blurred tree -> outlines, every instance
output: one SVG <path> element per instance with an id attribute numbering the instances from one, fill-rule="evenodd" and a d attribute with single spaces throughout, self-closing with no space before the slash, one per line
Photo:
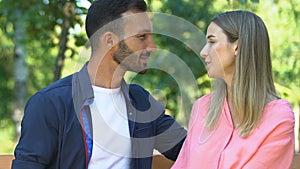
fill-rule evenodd
<path id="1" fill-rule="evenodd" d="M 26 3 L 22 3 L 18 0 L 0 0 L 0 17 L 3 18 L 3 25 L 13 25 L 12 29 L 6 31 L 8 27 L 2 26 L 1 29 L 10 34 L 12 34 L 8 37 L 14 40 L 14 83 L 14 99 L 13 118 L 16 130 L 16 138 L 18 138 L 19 134 L 20 123 L 23 111 L 27 98 L 39 89 L 60 78 L 64 62 L 65 56 L 72 57 L 75 53 L 75 45 L 68 46 L 69 30 L 77 25 L 82 25 L 83 23 L 81 16 L 86 13 L 86 9 L 79 4 L 78 1 L 56 0 L 43 0 L 45 1 L 34 0 L 26 1 Z M 75 44 L 82 45 L 82 36 L 80 35 L 75 36 Z M 66 51 L 70 51 L 67 56 Z M 28 74 L 30 77 L 28 80 Z"/>
<path id="2" fill-rule="evenodd" d="M 1 41 L 0 48 L 0 129 L 8 128 L 6 127 L 9 125 L 13 125 L 12 120 L 10 114 L 6 112 L 11 112 L 12 108 L 13 98 L 12 94 L 13 92 L 13 57 L 12 57 L 14 52 L 12 51 L 14 50 L 13 45 L 12 39 L 10 39 L 8 34 L 7 31 L 3 31 L 3 29 L 0 29 L 0 43 Z M 12 25 L 4 25 L 3 23 L 5 22 L 6 18 L 1 18 L 0 16 L 0 23 L 1 27 L 6 27 L 6 29 L 4 30 L 12 29 Z"/>
<path id="3" fill-rule="evenodd" d="M 22 5 L 18 3 L 17 4 L 11 3 L 13 4 L 8 4 L 10 5 L 14 5 L 14 8 L 20 9 L 18 10 L 14 10 L 10 11 L 11 16 L 6 20 L 12 19 L 11 23 L 14 31 L 12 38 L 13 38 L 14 46 L 14 79 L 15 83 L 14 88 L 14 105 L 13 109 L 14 109 L 12 117 L 16 127 L 18 129 L 20 128 L 21 120 L 26 100 L 27 92 L 27 86 L 26 86 L 28 78 L 28 71 L 26 63 L 26 58 L 27 56 L 25 42 L 25 32 L 26 28 L 25 23 L 25 18 L 23 17 L 25 9 Z M 19 130 L 16 130 L 16 138 L 20 135 Z M 4 1 L 2 3 L 6 5 L 8 5 L 7 3 L 8 2 Z"/>

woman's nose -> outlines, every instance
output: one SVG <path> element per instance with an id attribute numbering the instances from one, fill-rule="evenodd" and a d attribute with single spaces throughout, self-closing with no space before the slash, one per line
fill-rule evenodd
<path id="1" fill-rule="evenodd" d="M 200 54 L 201 57 L 204 58 L 208 56 L 207 47 L 206 49 L 207 45 L 205 45 L 201 51 Z"/>

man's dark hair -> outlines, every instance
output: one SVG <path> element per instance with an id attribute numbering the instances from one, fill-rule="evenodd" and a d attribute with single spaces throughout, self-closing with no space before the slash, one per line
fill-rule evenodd
<path id="1" fill-rule="evenodd" d="M 147 6 L 144 0 L 95 0 L 90 7 L 87 14 L 86 21 L 86 32 L 89 39 L 92 35 L 105 25 L 121 17 L 121 14 L 129 10 L 137 10 L 143 12 L 147 10 Z"/>

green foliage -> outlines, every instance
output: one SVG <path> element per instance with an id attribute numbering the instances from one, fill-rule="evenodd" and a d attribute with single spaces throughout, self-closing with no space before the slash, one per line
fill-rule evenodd
<path id="1" fill-rule="evenodd" d="M 10 112 L 12 110 L 12 106 L 13 96 L 12 97 L 13 89 L 13 56 L 13 52 L 12 54 L 13 48 L 13 43 L 7 37 L 4 32 L 0 30 L 0 41 L 6 43 L 1 43 L 0 48 L 0 68 L 1 66 L 0 73 L 0 120 L 0 127 L 2 126 L 1 123 L 2 120 L 11 120 L 10 114 L 6 112 Z M 1 20 L 0 23 L 1 25 Z"/>
<path id="2" fill-rule="evenodd" d="M 0 123 L 0 146 L 0 154 L 13 154 L 13 151 L 15 147 L 14 136 L 14 127 L 11 121 L 10 121 L 6 119 L 4 120 L 2 119 Z"/>
<path id="3" fill-rule="evenodd" d="M 52 82 L 54 69 L 55 69 L 55 60 L 58 53 L 59 42 L 59 38 L 61 31 L 61 26 L 64 15 L 62 11 L 67 10 L 71 15 L 71 28 L 74 29 L 76 25 L 83 26 L 83 19 L 80 17 L 86 13 L 87 9 L 81 6 L 80 1 L 54 0 L 47 0 L 43 1 L 35 0 L 26 1 L 26 3 L 21 3 L 17 0 L 2 0 L 0 3 L 0 18 L 2 18 L 1 28 L 12 42 L 13 34 L 12 21 L 15 20 L 14 11 L 18 8 L 23 9 L 25 12 L 23 17 L 26 25 L 26 37 L 23 38 L 26 44 L 29 72 L 28 91 L 29 89 L 28 97 L 41 88 L 46 86 Z M 72 46 L 68 46 L 68 50 L 74 51 L 75 45 L 81 46 L 86 39 L 83 34 L 76 34 L 71 37 L 76 39 L 76 43 L 72 44 Z M 73 3 L 75 7 L 66 8 L 66 3 Z M 10 57 L 13 58 L 13 48 L 11 48 Z M 75 53 L 71 53 L 68 57 L 72 57 Z"/>
<path id="4" fill-rule="evenodd" d="M 13 41 L 14 29 L 11 22 L 16 19 L 13 14 L 15 10 L 22 9 L 26 11 L 23 17 L 26 25 L 26 36 L 24 40 L 26 44 L 27 54 L 27 63 L 29 68 L 28 97 L 41 88 L 46 86 L 52 82 L 55 60 L 58 53 L 59 38 L 62 24 L 64 7 L 66 3 L 71 3 L 75 6 L 69 9 L 74 13 L 71 17 L 70 40 L 66 54 L 69 63 L 65 69 L 70 69 L 70 73 L 74 67 L 74 62 L 69 62 L 75 59 L 79 49 L 78 46 L 83 46 L 87 40 L 84 32 L 78 31 L 78 27 L 82 29 L 83 23 L 82 16 L 86 13 L 87 9 L 81 5 L 80 0 L 75 1 L 59 0 L 29 0 L 23 3 L 18 0 L 0 0 L 0 87 L 0 124 L 1 130 L 12 125 L 11 118 L 14 82 L 13 75 L 13 54 L 14 46 Z M 216 0 L 207 0 L 203 1 L 195 0 L 146 0 L 152 12 L 160 12 L 177 16 L 196 26 L 201 32 L 205 32 L 210 20 L 218 13 L 235 9 L 244 9 L 253 11 L 263 18 L 266 24 L 270 33 L 274 72 L 274 77 L 278 91 L 282 97 L 287 99 L 296 106 L 300 104 L 300 65 L 299 61 L 300 55 L 300 4 L 299 0 L 268 0 L 264 1 L 254 0 L 249 1 L 245 0 L 232 1 Z M 154 35 L 158 50 L 169 52 L 161 52 L 157 55 L 152 56 L 153 63 L 169 68 L 165 70 L 152 68 L 143 76 L 134 74 L 129 76 L 130 82 L 140 84 L 146 88 L 151 92 L 169 109 L 173 112 L 173 116 L 178 117 L 179 121 L 186 125 L 191 107 L 196 98 L 210 92 L 210 80 L 206 75 L 206 71 L 199 57 L 199 53 L 204 43 L 190 45 L 182 41 L 194 40 L 188 30 L 179 35 L 182 39 L 177 39 L 173 37 L 160 34 Z M 190 84 L 179 82 L 176 76 L 183 76 L 184 64 L 188 65 L 191 71 L 192 76 L 196 81 L 198 89 L 192 88 Z M 179 24 L 170 25 L 166 22 L 161 22 L 161 27 L 178 29 L 184 26 Z M 182 62 L 173 62 L 172 56 L 179 58 Z M 182 90 L 182 85 L 187 88 Z M 4 135 L 9 138 L 8 133 Z"/>
<path id="5" fill-rule="evenodd" d="M 246 0 L 239 0 L 240 3 L 244 5 L 245 3 L 246 5 L 248 1 Z M 251 0 L 251 2 L 255 3 L 259 3 L 259 0 Z M 229 1 L 230 0 L 228 0 L 228 1 Z"/>
<path id="6" fill-rule="evenodd" d="M 14 94 L 14 76 L 13 72 L 14 62 L 14 46 L 13 42 L 14 36 L 14 31 L 13 22 L 17 19 L 14 14 L 16 10 L 21 10 L 25 11 L 21 18 L 25 24 L 25 36 L 21 37 L 26 47 L 27 58 L 26 63 L 29 69 L 29 79 L 27 83 L 28 91 L 28 97 L 42 88 L 50 84 L 53 78 L 53 72 L 55 68 L 55 60 L 58 53 L 58 46 L 61 29 L 64 10 L 71 10 L 68 12 L 72 14 L 70 18 L 71 29 L 78 25 L 84 25 L 81 16 L 86 13 L 86 9 L 80 6 L 80 4 L 76 1 L 46 0 L 42 1 L 36 0 L 30 0 L 23 3 L 18 0 L 1 0 L 0 3 L 0 53 L 0 81 L 1 79 L 0 88 L 0 124 L 1 130 L 7 128 L 7 125 L 12 125 L 12 118 Z M 66 9 L 65 4 L 73 3 L 75 5 Z M 79 35 L 73 37 L 80 39 L 79 42 L 82 41 L 82 35 Z M 77 46 L 74 45 L 68 46 L 68 50 L 71 50 Z M 69 57 L 74 56 L 71 53 Z"/>
<path id="7" fill-rule="evenodd" d="M 271 46 L 273 61 L 274 80 L 276 81 L 276 86 L 279 93 L 283 98 L 291 102 L 295 108 L 300 105 L 300 65 L 299 61 L 300 55 L 300 28 L 299 30 L 300 22 L 298 18 L 300 14 L 300 3 L 294 0 L 290 0 L 289 2 L 278 1 L 272 6 L 264 2 L 265 5 L 261 5 L 260 11 L 259 11 L 261 15 L 265 21 L 269 30 L 271 42 Z"/>

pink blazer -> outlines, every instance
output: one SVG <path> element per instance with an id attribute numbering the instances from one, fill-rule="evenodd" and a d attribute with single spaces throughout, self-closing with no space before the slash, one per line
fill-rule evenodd
<path id="1" fill-rule="evenodd" d="M 211 94 L 204 96 L 196 101 L 193 106 L 190 121 L 187 139 L 186 139 L 175 164 L 173 165 L 172 169 L 268 169 L 289 169 L 292 162 L 294 151 L 294 115 L 290 103 L 281 99 L 272 101 L 265 107 L 261 121 L 258 127 L 245 138 L 240 137 L 237 131 L 233 126 L 232 120 L 227 101 L 225 101 L 223 111 L 216 128 L 212 131 L 210 131 L 203 126 L 203 121 L 211 98 Z"/>

